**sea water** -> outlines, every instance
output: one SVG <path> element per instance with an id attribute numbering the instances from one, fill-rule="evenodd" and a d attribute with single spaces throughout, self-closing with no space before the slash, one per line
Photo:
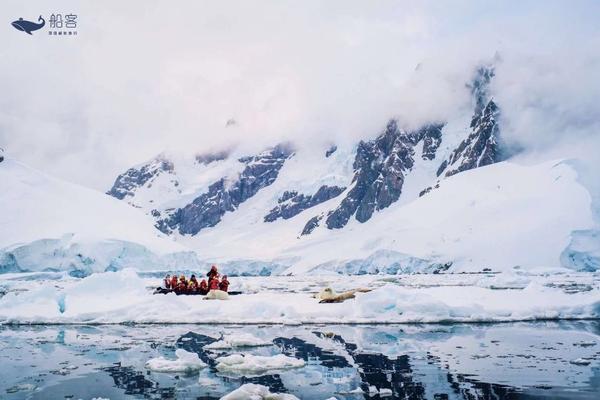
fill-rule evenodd
<path id="1" fill-rule="evenodd" d="M 305 325 L 297 326 L 257 325 L 41 325 L 0 327 L 0 399 L 217 399 L 246 383 L 256 383 L 269 387 L 271 392 L 290 393 L 301 399 L 392 399 L 508 399 L 557 398 L 600 399 L 600 321 L 551 322 L 491 324 L 409 325 Z M 257 355 L 268 357 L 280 354 L 304 360 L 303 367 L 268 371 L 251 369 L 236 373 L 218 370 L 218 358 L 232 354 Z M 178 348 L 197 353 L 208 366 L 194 373 L 158 373 L 145 368 L 146 361 L 160 356 L 173 359 Z M 268 345 L 210 350 L 204 347 L 226 336 L 240 335 L 252 335 Z"/>

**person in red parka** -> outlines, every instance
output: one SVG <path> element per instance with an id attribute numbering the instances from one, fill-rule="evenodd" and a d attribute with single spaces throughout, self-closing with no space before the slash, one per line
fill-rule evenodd
<path id="1" fill-rule="evenodd" d="M 230 283 L 227 279 L 227 275 L 224 275 L 220 283 L 219 287 L 221 291 L 228 292 L 228 288 Z"/>
<path id="2" fill-rule="evenodd" d="M 190 293 L 194 293 L 198 291 L 198 289 L 199 285 L 195 275 L 193 274 L 192 274 L 188 284 L 188 290 Z"/>
<path id="3" fill-rule="evenodd" d="M 209 290 L 219 290 L 219 279 L 216 277 L 215 277 L 211 280 L 210 281 L 209 286 Z"/>
<path id="4" fill-rule="evenodd" d="M 201 294 L 205 294 L 208 293 L 208 287 L 207 283 L 205 279 L 202 279 L 199 285 L 199 291 Z"/>
<path id="5" fill-rule="evenodd" d="M 174 274 L 171 278 L 170 288 L 171 290 L 175 290 L 177 288 L 178 284 L 178 279 L 176 274 Z"/>
<path id="6" fill-rule="evenodd" d="M 187 280 L 184 275 L 181 275 L 179 281 L 178 286 L 177 284 L 176 290 L 177 294 L 183 293 L 187 293 L 188 288 L 188 284 Z"/>
<path id="7" fill-rule="evenodd" d="M 212 279 L 220 277 L 216 266 L 214 265 L 213 265 L 210 270 L 207 274 L 208 280 L 208 286 L 210 287 Z"/>

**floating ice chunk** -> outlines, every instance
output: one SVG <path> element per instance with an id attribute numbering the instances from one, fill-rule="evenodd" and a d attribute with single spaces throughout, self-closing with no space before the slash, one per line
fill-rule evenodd
<path id="1" fill-rule="evenodd" d="M 271 393 L 266 386 L 249 383 L 243 385 L 239 388 L 220 398 L 220 400 L 300 400 L 295 396 L 290 394 L 278 393 Z"/>
<path id="2" fill-rule="evenodd" d="M 349 391 L 341 391 L 337 393 L 341 394 L 362 394 L 365 392 L 359 387 L 358 387 L 354 389 Z"/>
<path id="3" fill-rule="evenodd" d="M 14 386 L 7 389 L 6 390 L 7 393 L 15 393 L 21 391 L 32 391 L 38 388 L 37 387 L 37 386 L 33 384 L 27 383 L 25 384 L 19 384 Z"/>
<path id="4" fill-rule="evenodd" d="M 570 362 L 571 364 L 585 366 L 589 365 L 591 362 L 591 360 L 584 358 L 578 358 L 574 360 L 571 360 Z"/>
<path id="5" fill-rule="evenodd" d="M 252 347 L 272 345 L 272 342 L 266 341 L 259 338 L 251 334 L 243 333 L 233 334 L 224 337 L 220 340 L 204 346 L 205 349 L 226 349 L 238 347 Z"/>
<path id="6" fill-rule="evenodd" d="M 247 354 L 233 354 L 233 355 L 217 358 L 217 364 L 216 368 L 221 372 L 228 372 L 238 374 L 243 374 L 247 373 L 253 375 L 259 375 L 270 371 L 296 368 L 303 367 L 306 363 L 302 360 L 280 354 L 272 356 L 258 356 Z"/>
<path id="7" fill-rule="evenodd" d="M 592 340 L 588 341 L 582 341 L 574 343 L 573 342 L 573 346 L 586 347 L 591 347 L 596 345 L 596 342 Z"/>
<path id="8" fill-rule="evenodd" d="M 381 398 L 382 397 L 392 396 L 393 394 L 392 390 L 388 388 L 383 388 L 379 390 L 379 394 Z"/>
<path id="9" fill-rule="evenodd" d="M 182 349 L 177 349 L 175 353 L 177 360 L 170 360 L 163 357 L 160 357 L 149 360 L 146 364 L 146 368 L 158 372 L 190 372 L 199 370 L 207 366 L 203 361 L 202 362 L 196 353 L 188 352 Z"/>

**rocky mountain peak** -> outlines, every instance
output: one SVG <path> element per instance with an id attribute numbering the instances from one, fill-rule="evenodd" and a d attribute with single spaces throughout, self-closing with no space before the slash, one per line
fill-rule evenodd
<path id="1" fill-rule="evenodd" d="M 231 182 L 223 177 L 209 186 L 207 191 L 196 198 L 192 202 L 181 208 L 170 211 L 169 215 L 158 220 L 156 227 L 167 234 L 177 229 L 181 234 L 195 235 L 203 229 L 217 225 L 225 213 L 234 211 L 238 206 L 256 194 L 259 190 L 272 184 L 278 176 L 279 171 L 287 159 L 293 156 L 293 148 L 287 144 L 280 144 L 255 156 L 242 157 L 238 160 L 247 165 L 235 181 Z"/>
<path id="2" fill-rule="evenodd" d="M 474 116 L 481 114 L 484 109 L 491 99 L 491 96 L 489 92 L 489 86 L 495 74 L 495 68 L 491 65 L 477 67 L 472 80 L 467 86 L 470 90 L 474 105 Z M 470 126 L 473 127 L 473 122 Z"/>
<path id="3" fill-rule="evenodd" d="M 500 112 L 499 108 L 490 96 L 488 88 L 490 82 L 494 75 L 493 67 L 479 67 L 470 86 L 473 97 L 474 111 L 470 125 L 470 133 L 454 150 L 447 159 L 442 162 L 437 172 L 438 176 L 451 176 L 457 173 L 501 161 L 503 152 L 499 137 L 498 119 Z"/>
<path id="4" fill-rule="evenodd" d="M 337 208 L 329 213 L 325 222 L 329 229 L 338 229 L 344 227 L 353 215 L 360 222 L 365 222 L 370 219 L 374 212 L 387 207 L 399 199 L 406 174 L 414 166 L 415 148 L 419 143 L 423 143 L 422 158 L 427 159 L 435 158 L 435 153 L 441 142 L 441 124 L 434 124 L 425 126 L 417 130 L 408 132 L 400 129 L 396 120 L 391 119 L 385 129 L 376 139 L 369 141 L 361 141 L 358 146 L 353 166 L 355 172 L 352 182 L 352 187 Z"/>
<path id="5" fill-rule="evenodd" d="M 161 173 L 164 172 L 171 173 L 174 169 L 173 163 L 163 156 L 161 155 L 149 162 L 138 167 L 133 167 L 117 177 L 113 185 L 107 194 L 121 200 L 129 196 L 133 196 L 136 189 L 149 183 Z"/>
<path id="6" fill-rule="evenodd" d="M 345 189 L 345 187 L 332 186 L 322 185 L 313 195 L 300 194 L 295 191 L 285 191 L 278 200 L 278 205 L 269 211 L 269 212 L 264 218 L 264 222 L 272 222 L 280 218 L 287 219 L 294 217 L 303 211 L 329 200 L 340 195 Z"/>

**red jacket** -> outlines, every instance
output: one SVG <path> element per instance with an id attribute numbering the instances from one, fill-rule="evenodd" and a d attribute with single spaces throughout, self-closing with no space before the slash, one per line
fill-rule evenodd
<path id="1" fill-rule="evenodd" d="M 206 280 L 203 279 L 200 283 L 200 290 L 202 291 L 206 291 L 208 290 L 208 286 Z"/>
<path id="2" fill-rule="evenodd" d="M 177 290 L 181 292 L 186 292 L 188 287 L 187 286 L 187 282 L 183 281 L 180 281 L 177 286 Z"/>
<path id="3" fill-rule="evenodd" d="M 219 283 L 218 279 L 215 278 L 210 281 L 210 284 L 209 289 L 212 290 L 219 290 Z"/>
<path id="4" fill-rule="evenodd" d="M 213 267 L 207 274 L 208 279 L 211 280 L 214 278 L 219 276 L 218 269 L 217 271 L 216 267 Z"/>
<path id="5" fill-rule="evenodd" d="M 171 289 L 175 289 L 176 288 L 178 284 L 178 280 L 177 276 L 173 276 L 171 279 L 171 283 L 170 285 Z"/>
<path id="6" fill-rule="evenodd" d="M 227 279 L 223 279 L 220 284 L 220 290 L 226 292 L 228 291 L 229 284 L 230 284 L 228 280 Z"/>

